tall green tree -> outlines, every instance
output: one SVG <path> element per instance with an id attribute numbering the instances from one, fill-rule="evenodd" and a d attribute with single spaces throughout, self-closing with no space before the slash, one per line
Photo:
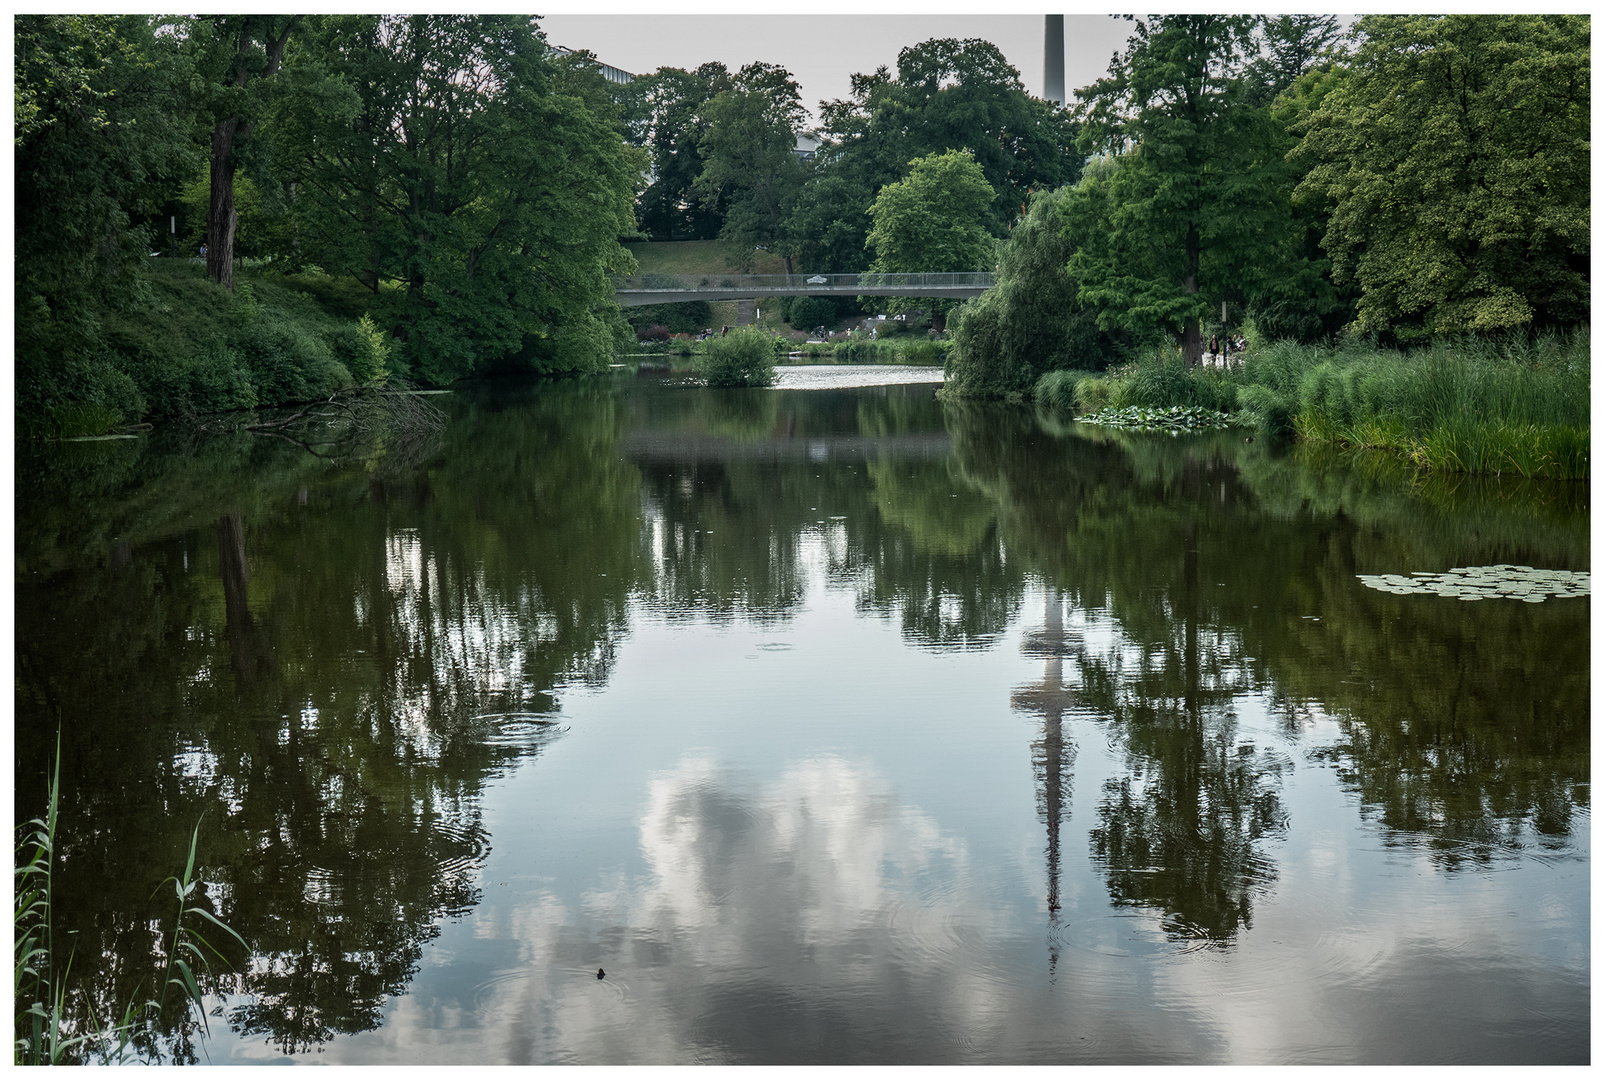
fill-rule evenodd
<path id="1" fill-rule="evenodd" d="M 294 15 L 231 15 L 209 17 L 192 22 L 190 48 L 202 77 L 207 109 L 214 118 L 210 139 L 210 187 L 206 234 L 206 266 L 208 276 L 227 288 L 232 288 L 234 244 L 238 220 L 235 204 L 234 179 L 265 106 L 264 83 L 273 79 L 282 66 L 290 37 L 302 17 Z"/>
<path id="2" fill-rule="evenodd" d="M 715 95 L 705 108 L 706 130 L 699 143 L 704 167 L 695 184 L 706 208 L 725 206 L 726 219 L 719 236 L 744 265 L 750 265 L 755 246 L 781 253 L 791 273 L 791 249 L 785 224 L 805 177 L 805 168 L 795 151 L 797 135 L 805 117 L 797 84 L 785 68 L 757 61 L 744 67 L 731 78 L 731 86 Z"/>
<path id="3" fill-rule="evenodd" d="M 977 39 L 932 39 L 901 50 L 895 75 L 886 68 L 852 76 L 850 97 L 821 104 L 823 143 L 819 151 L 817 177 L 800 199 L 793 228 L 807 267 L 844 271 L 861 270 L 866 223 L 861 213 L 885 185 L 905 177 L 912 159 L 949 150 L 968 150 L 995 192 L 985 224 L 998 237 L 1022 215 L 1031 190 L 1049 190 L 1077 180 L 1082 156 L 1075 149 L 1076 124 L 1068 111 L 1026 94 L 1018 72 L 992 43 Z"/>
<path id="4" fill-rule="evenodd" d="M 708 132 L 706 107 L 716 95 L 731 88 L 731 75 L 723 63 L 709 62 L 691 71 L 666 67 L 636 79 L 624 89 L 633 100 L 630 111 L 637 130 L 631 142 L 651 152 L 652 181 L 638 199 L 638 217 L 641 228 L 657 240 L 712 239 L 724 223 L 724 206 L 717 200 L 709 204 L 693 189 L 704 168 L 702 141 Z"/>
<path id="5" fill-rule="evenodd" d="M 1084 152 L 1118 154 L 1121 163 L 1107 181 L 1081 190 L 1066 206 L 1066 220 L 1080 243 L 1069 264 L 1083 300 L 1099 308 L 1100 327 L 1170 334 L 1191 366 L 1203 355 L 1202 320 L 1227 291 L 1251 291 L 1278 273 L 1273 257 L 1283 249 L 1288 228 L 1285 190 L 1289 173 L 1277 128 L 1266 110 L 1251 104 L 1242 71 L 1255 46 L 1256 17 L 1177 14 L 1138 22 L 1126 52 L 1114 59 L 1107 77 L 1077 93 L 1083 128 L 1080 145 Z"/>
<path id="6" fill-rule="evenodd" d="M 995 260 L 996 243 L 984 224 L 995 193 L 978 165 L 966 151 L 947 151 L 911 161 L 908 178 L 883 187 L 868 212 L 873 224 L 866 243 L 876 254 L 870 270 L 878 273 L 975 271 L 989 268 Z M 896 298 L 889 303 L 891 310 L 907 310 L 915 306 L 933 306 L 933 301 Z M 939 314 L 951 307 L 951 301 L 935 301 L 934 310 Z"/>
<path id="7" fill-rule="evenodd" d="M 1495 331 L 1585 321 L 1589 312 L 1590 202 L 1590 21 L 1587 15 L 1453 15 L 1449 16 L 1366 16 L 1356 27 L 1361 40 L 1348 74 L 1311 117 L 1297 156 L 1311 169 L 1300 190 L 1324 196 L 1333 204 L 1325 241 L 1337 281 L 1357 281 L 1362 289 L 1355 328 L 1363 332 L 1391 331 L 1401 337 Z"/>
<path id="8" fill-rule="evenodd" d="M 312 21 L 300 62 L 346 84 L 350 95 L 304 95 L 286 103 L 281 168 L 297 189 L 298 234 L 307 259 L 332 274 L 354 276 L 376 294 L 402 343 L 397 357 L 406 373 L 441 382 L 516 356 L 523 366 L 548 371 L 586 370 L 602 364 L 623 324 L 612 296 L 609 273 L 628 269 L 632 260 L 616 240 L 634 230 L 632 200 L 646 164 L 645 153 L 625 145 L 606 82 L 584 58 L 553 59 L 532 19 L 512 16 L 334 16 Z"/>
<path id="9" fill-rule="evenodd" d="M 1318 64 L 1342 52 L 1343 29 L 1336 15 L 1295 14 L 1266 17 L 1262 23 L 1260 55 L 1249 64 L 1247 74 L 1257 104 L 1268 104 L 1291 87 L 1300 76 Z"/>

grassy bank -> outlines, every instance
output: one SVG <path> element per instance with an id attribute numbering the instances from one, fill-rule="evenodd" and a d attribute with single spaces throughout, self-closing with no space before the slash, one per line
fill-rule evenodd
<path id="1" fill-rule="evenodd" d="M 1199 368 L 1189 371 L 1172 355 L 1151 356 L 1102 375 L 1068 371 L 1049 372 L 1038 381 L 1034 395 L 1040 403 L 1087 414 L 1106 409 L 1194 407 L 1241 413 L 1267 436 L 1396 452 L 1419 467 L 1465 473 L 1577 479 L 1589 476 L 1589 343 L 1587 331 L 1493 342 L 1442 343 L 1406 353 L 1359 344 L 1330 349 L 1280 342 L 1252 349 L 1231 369 Z"/>
<path id="2" fill-rule="evenodd" d="M 65 437 L 100 434 L 122 425 L 223 411 L 307 401 L 384 378 L 391 349 L 387 336 L 368 319 L 365 292 L 324 278 L 282 278 L 242 269 L 231 293 L 208 281 L 198 263 L 152 260 L 144 270 L 142 302 L 136 306 L 85 313 L 97 323 L 98 348 L 91 357 L 68 360 L 19 351 L 16 406 L 18 432 L 25 437 Z"/>

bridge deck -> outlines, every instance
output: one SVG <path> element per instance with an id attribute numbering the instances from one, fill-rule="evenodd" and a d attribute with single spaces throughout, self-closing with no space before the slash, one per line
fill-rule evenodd
<path id="1" fill-rule="evenodd" d="M 890 273 L 787 275 L 706 274 L 698 275 L 646 274 L 615 280 L 616 296 L 622 307 L 699 300 L 763 298 L 770 296 L 826 296 L 830 295 L 935 297 L 957 299 L 977 297 L 994 284 L 995 274 L 972 272 L 968 273 Z"/>

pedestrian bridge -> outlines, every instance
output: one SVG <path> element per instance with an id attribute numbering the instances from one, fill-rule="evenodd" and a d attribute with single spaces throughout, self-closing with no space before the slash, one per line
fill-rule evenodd
<path id="1" fill-rule="evenodd" d="M 695 274 L 689 275 L 645 274 L 615 280 L 616 297 L 621 306 L 628 307 L 699 300 L 756 299 L 773 296 L 899 296 L 962 299 L 977 297 L 994 284 L 995 274 L 976 272 L 949 273 L 778 274 L 774 275 L 729 274 Z"/>

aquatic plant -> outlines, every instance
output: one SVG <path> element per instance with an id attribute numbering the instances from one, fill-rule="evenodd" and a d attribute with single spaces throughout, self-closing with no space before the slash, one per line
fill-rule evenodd
<path id="1" fill-rule="evenodd" d="M 1516 599 L 1531 603 L 1540 603 L 1547 599 L 1586 596 L 1590 594 L 1590 575 L 1585 572 L 1538 569 L 1528 566 L 1508 564 L 1455 568 L 1442 573 L 1416 571 L 1407 576 L 1395 574 L 1370 575 L 1361 574 L 1356 577 L 1369 588 L 1401 595 L 1416 594 L 1436 595 L 1464 600 Z"/>
<path id="2" fill-rule="evenodd" d="M 1174 406 L 1166 408 L 1153 408 L 1138 406 L 1129 406 L 1121 408 L 1106 408 L 1081 419 L 1083 423 L 1114 427 L 1145 429 L 1204 430 L 1228 427 L 1234 423 L 1233 416 L 1217 410 L 1194 406 Z"/>
<path id="3" fill-rule="evenodd" d="M 170 991 L 178 991 L 206 1024 L 198 973 L 209 969 L 208 953 L 227 963 L 226 957 L 192 926 L 197 921 L 208 921 L 248 950 L 239 934 L 197 903 L 203 884 L 194 871 L 199 825 L 192 834 L 187 861 L 182 876 L 169 876 L 157 888 L 171 884 L 177 909 L 156 998 L 129 1001 L 116 1021 L 104 1025 L 93 1021 L 90 1030 L 75 1030 L 66 1017 L 67 990 L 74 954 L 61 961 L 54 936 L 54 862 L 59 808 L 60 758 L 59 742 L 45 816 L 27 822 L 14 875 L 14 998 L 15 1018 L 14 1063 L 20 1065 L 61 1064 L 99 1057 L 114 1062 L 125 1059 L 138 1036 L 151 1030 L 164 1010 Z"/>

